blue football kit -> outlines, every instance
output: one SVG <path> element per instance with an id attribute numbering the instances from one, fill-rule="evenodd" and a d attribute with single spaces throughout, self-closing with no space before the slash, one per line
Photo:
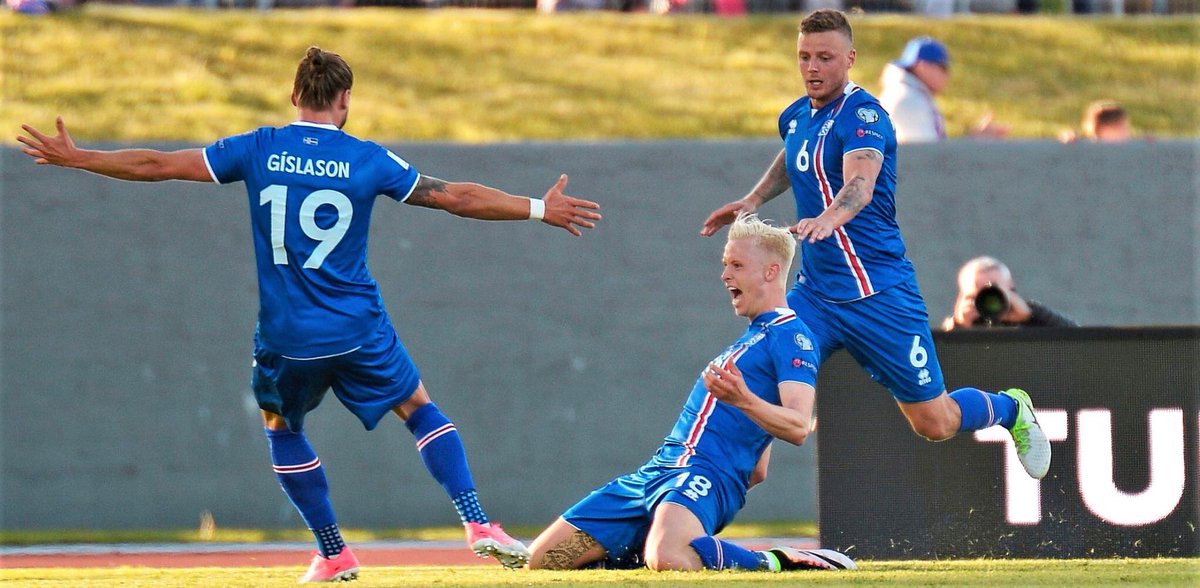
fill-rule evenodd
<path id="1" fill-rule="evenodd" d="M 616 568 L 637 565 L 657 506 L 664 501 L 679 504 L 694 513 L 710 536 L 725 528 L 744 504 L 750 476 L 773 437 L 738 409 L 716 399 L 705 389 L 702 377 L 697 380 L 674 427 L 656 454 L 635 472 L 620 477 L 594 491 L 563 514 L 563 519 L 591 536 L 607 550 L 607 564 Z M 780 406 L 779 384 L 795 381 L 816 387 L 817 356 L 811 333 L 791 309 L 781 308 L 761 314 L 753 320 L 744 334 L 712 361 L 722 366 L 737 365 L 749 389 L 767 402 Z"/>
<path id="2" fill-rule="evenodd" d="M 291 430 L 301 429 L 305 413 L 317 406 L 328 388 L 370 429 L 393 407 L 406 399 L 417 389 L 419 374 L 391 325 L 377 286 L 366 266 L 368 228 L 376 196 L 383 194 L 401 203 L 409 197 L 421 176 L 413 166 L 381 146 L 348 135 L 333 125 L 298 122 L 279 128 L 266 127 L 217 141 L 203 150 L 205 162 L 214 180 L 220 183 L 244 182 L 247 190 L 258 277 L 260 308 L 255 336 L 255 369 L 251 383 L 261 408 L 284 416 Z"/>
<path id="3" fill-rule="evenodd" d="M 785 161 L 799 218 L 816 218 L 830 205 L 844 185 L 842 157 L 851 152 L 867 149 L 878 152 L 884 158 L 870 203 L 829 237 L 811 244 L 805 239 L 801 245 L 801 267 L 796 286 L 788 293 L 788 301 L 818 340 L 821 361 L 844 346 L 875 380 L 885 385 L 899 402 L 921 402 L 937 397 L 944 391 L 944 382 L 931 337 L 925 305 L 918 288 L 913 265 L 905 256 L 905 245 L 896 220 L 896 161 L 897 143 L 890 117 L 875 98 L 851 81 L 840 96 L 816 110 L 807 95 L 794 102 L 779 116 L 779 133 L 784 142 Z"/>

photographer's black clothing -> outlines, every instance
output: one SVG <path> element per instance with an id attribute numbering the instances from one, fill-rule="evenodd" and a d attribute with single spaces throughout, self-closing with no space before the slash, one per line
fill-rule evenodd
<path id="1" fill-rule="evenodd" d="M 1031 311 L 1031 316 L 1026 322 L 1020 323 L 1001 321 L 989 326 L 1009 327 L 1075 327 L 1080 326 L 1074 320 L 1040 303 L 1030 300 L 1025 300 Z M 985 327 L 989 325 L 985 319 L 978 318 L 971 327 Z M 970 327 L 964 325 L 953 324 L 952 316 L 946 323 L 953 325 L 950 330 Z"/>
<path id="2" fill-rule="evenodd" d="M 1030 300 L 1026 300 L 1031 310 L 1031 317 L 1027 322 L 1013 325 L 1016 326 L 1041 327 L 1075 327 L 1080 326 L 1074 320 L 1042 304 Z"/>

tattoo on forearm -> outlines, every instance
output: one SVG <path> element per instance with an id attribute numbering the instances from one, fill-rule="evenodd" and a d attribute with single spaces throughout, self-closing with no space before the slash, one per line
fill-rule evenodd
<path id="1" fill-rule="evenodd" d="M 848 180 L 834 201 L 833 206 L 846 211 L 852 214 L 859 212 L 864 206 L 864 202 L 866 199 L 866 179 L 862 176 L 856 176 Z"/>
<path id="2" fill-rule="evenodd" d="M 446 193 L 446 182 L 435 177 L 422 175 L 406 202 L 414 205 L 432 208 L 438 208 L 438 197 Z"/>
<path id="3" fill-rule="evenodd" d="M 568 538 L 543 554 L 540 564 L 543 568 L 553 570 L 561 570 L 574 569 L 576 561 L 587 552 L 599 544 L 595 539 L 585 532 L 577 530 Z"/>

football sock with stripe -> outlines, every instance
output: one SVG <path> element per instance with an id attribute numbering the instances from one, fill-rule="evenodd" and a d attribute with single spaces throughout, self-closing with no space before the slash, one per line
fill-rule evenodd
<path id="1" fill-rule="evenodd" d="M 714 570 L 733 569 L 756 570 L 765 570 L 772 569 L 767 554 L 750 550 L 729 542 L 709 536 L 693 539 L 689 544 L 699 556 L 705 568 Z"/>
<path id="2" fill-rule="evenodd" d="M 966 432 L 984 429 L 999 424 L 1007 428 L 1011 428 L 1015 422 L 1017 411 L 1016 401 L 1010 397 L 1001 394 L 985 392 L 976 388 L 961 388 L 949 394 L 950 398 L 959 405 L 961 413 L 959 432 Z"/>
<path id="3" fill-rule="evenodd" d="M 278 431 L 266 429 L 273 467 L 281 487 L 298 511 L 309 529 L 313 532 L 318 544 L 318 549 L 323 556 L 330 557 L 338 554 L 346 547 L 339 531 L 330 500 L 328 482 L 321 462 L 302 432 L 292 432 L 286 429 Z"/>
<path id="4" fill-rule="evenodd" d="M 404 423 L 416 439 L 417 449 L 425 466 L 451 499 L 463 523 L 489 523 L 488 519 L 478 501 L 464 446 L 454 425 L 432 402 L 416 410 Z"/>

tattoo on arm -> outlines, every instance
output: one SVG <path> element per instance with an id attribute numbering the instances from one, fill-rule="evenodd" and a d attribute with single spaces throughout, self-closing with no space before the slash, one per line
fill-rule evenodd
<path id="1" fill-rule="evenodd" d="M 554 547 L 546 551 L 542 556 L 541 565 L 544 569 L 555 570 L 563 570 L 574 569 L 579 558 L 593 548 L 599 545 L 597 541 L 587 533 L 577 530 L 568 538 Z"/>
<path id="2" fill-rule="evenodd" d="M 446 196 L 446 182 L 435 177 L 422 175 L 413 190 L 406 202 L 413 205 L 431 208 L 441 208 L 438 198 Z"/>
<path id="3" fill-rule="evenodd" d="M 859 212 L 864 206 L 864 201 L 866 197 L 866 179 L 860 175 L 852 178 L 846 183 L 834 201 L 833 205 L 852 214 Z"/>
<path id="4" fill-rule="evenodd" d="M 833 206 L 856 215 L 869 201 L 871 195 L 869 191 L 872 187 L 865 176 L 858 174 L 847 180 L 834 201 Z M 867 149 L 857 151 L 850 155 L 853 160 L 871 162 L 877 162 L 882 160 L 882 156 L 879 152 Z"/>
<path id="5" fill-rule="evenodd" d="M 776 160 L 776 162 L 769 168 L 756 188 L 755 193 L 761 200 L 765 204 L 783 192 L 790 187 L 790 180 L 787 174 L 786 166 L 780 164 L 781 160 Z"/>

